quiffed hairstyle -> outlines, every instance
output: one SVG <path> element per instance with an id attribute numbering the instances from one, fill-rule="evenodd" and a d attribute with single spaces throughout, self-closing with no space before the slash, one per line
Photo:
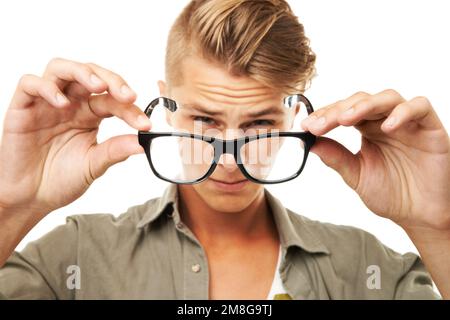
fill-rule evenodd
<path id="1" fill-rule="evenodd" d="M 305 91 L 315 73 L 314 63 L 316 58 L 309 45 L 309 39 L 305 36 L 303 26 L 293 13 L 288 3 L 283 0 L 191 0 L 174 23 L 170 31 L 167 44 L 165 61 L 166 79 L 169 85 L 175 86 L 181 84 L 183 80 L 183 76 L 180 71 L 180 66 L 185 56 L 194 55 L 213 63 L 218 63 L 226 68 L 229 73 L 236 76 L 247 76 L 268 86 L 289 94 Z"/>

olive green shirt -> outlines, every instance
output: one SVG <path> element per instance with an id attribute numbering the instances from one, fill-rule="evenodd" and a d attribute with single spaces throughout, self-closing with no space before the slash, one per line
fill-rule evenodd
<path id="1" fill-rule="evenodd" d="M 132 207 L 118 217 L 108 214 L 77 215 L 68 218 L 66 224 L 58 227 L 40 239 L 29 243 L 21 253 L 14 252 L 0 272 L 0 294 L 9 299 L 208 299 L 209 279 L 208 263 L 205 252 L 196 237 L 180 219 L 178 208 L 178 194 L 176 185 L 170 185 L 161 198 L 152 199 L 141 205 Z M 399 254 L 388 248 L 367 232 L 351 227 L 334 225 L 310 220 L 286 209 L 275 197 L 265 190 L 280 238 L 282 259 L 279 270 L 283 285 L 290 299 L 437 299 L 441 298 L 433 291 L 431 279 L 419 257 L 413 253 Z"/>

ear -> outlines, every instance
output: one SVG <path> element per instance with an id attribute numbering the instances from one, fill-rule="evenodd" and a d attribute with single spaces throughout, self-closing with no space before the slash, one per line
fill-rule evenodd
<path id="1" fill-rule="evenodd" d="M 160 80 L 157 83 L 159 88 L 160 94 L 160 96 L 165 97 L 167 97 L 167 85 L 164 81 Z M 171 127 L 172 123 L 172 113 L 168 110 L 166 108 L 165 113 L 166 117 L 166 121 Z"/>
<path id="2" fill-rule="evenodd" d="M 166 121 L 168 125 L 172 126 L 172 119 L 173 113 L 167 109 L 165 110 L 166 120 Z"/>
<path id="3" fill-rule="evenodd" d="M 292 106 L 292 111 L 290 113 L 289 121 L 290 121 L 289 125 L 289 129 L 291 129 L 293 128 L 296 117 L 300 111 L 301 105 L 302 104 L 298 103 L 293 107 Z"/>
<path id="4" fill-rule="evenodd" d="M 300 111 L 301 105 L 302 104 L 298 103 L 297 104 L 295 107 L 295 115 L 293 116 L 297 116 L 298 112 Z"/>
<path id="5" fill-rule="evenodd" d="M 161 80 L 157 81 L 157 84 L 159 88 L 160 96 L 166 97 L 167 91 L 167 86 L 165 82 Z"/>

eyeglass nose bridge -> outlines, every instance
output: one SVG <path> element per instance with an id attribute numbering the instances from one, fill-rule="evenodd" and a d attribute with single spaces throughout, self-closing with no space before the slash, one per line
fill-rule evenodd
<path id="1" fill-rule="evenodd" d="M 237 152 L 241 145 L 238 139 L 230 140 L 215 139 L 213 142 L 214 149 L 215 151 L 214 157 L 214 161 L 217 165 L 218 164 L 222 155 L 227 154 L 231 154 L 234 158 L 234 159 L 238 164 L 238 159 Z"/>

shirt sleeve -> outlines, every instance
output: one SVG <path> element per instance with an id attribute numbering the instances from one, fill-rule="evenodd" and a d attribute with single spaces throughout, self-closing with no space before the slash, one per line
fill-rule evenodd
<path id="1" fill-rule="evenodd" d="M 74 290 L 67 285 L 67 280 L 69 276 L 70 266 L 77 266 L 77 249 L 78 245 L 77 224 L 75 220 L 68 218 L 65 225 L 59 226 L 38 240 L 29 243 L 21 253 L 15 251 L 0 270 L 0 299 L 72 299 L 74 296 Z"/>
<path id="2" fill-rule="evenodd" d="M 410 252 L 402 254 L 395 251 L 385 245 L 374 236 L 366 232 L 363 232 L 363 247 L 361 251 L 364 252 L 361 265 L 366 272 L 369 265 L 375 265 L 379 266 L 381 281 L 381 285 L 379 290 L 367 287 L 364 295 L 370 299 L 389 299 L 408 300 L 412 299 L 417 300 L 432 300 L 441 298 L 434 289 L 432 279 L 421 259 L 417 254 Z M 366 279 L 370 274 L 366 274 Z"/>
<path id="3" fill-rule="evenodd" d="M 431 276 L 419 256 L 414 252 L 399 253 L 385 245 L 373 235 L 366 231 L 355 227 L 343 226 L 314 222 L 314 233 L 326 246 L 330 254 L 316 258 L 319 264 L 321 276 L 325 282 L 322 290 L 319 284 L 315 285 L 316 290 L 321 290 L 321 296 L 338 299 L 385 300 L 400 299 L 418 299 L 422 300 L 441 299 L 434 287 Z"/>
<path id="4" fill-rule="evenodd" d="M 403 300 L 408 299 L 417 300 L 432 300 L 441 299 L 440 295 L 434 290 L 432 278 L 426 269 L 420 257 L 412 253 L 408 253 L 404 255 L 404 273 L 397 282 L 394 299 Z"/>

